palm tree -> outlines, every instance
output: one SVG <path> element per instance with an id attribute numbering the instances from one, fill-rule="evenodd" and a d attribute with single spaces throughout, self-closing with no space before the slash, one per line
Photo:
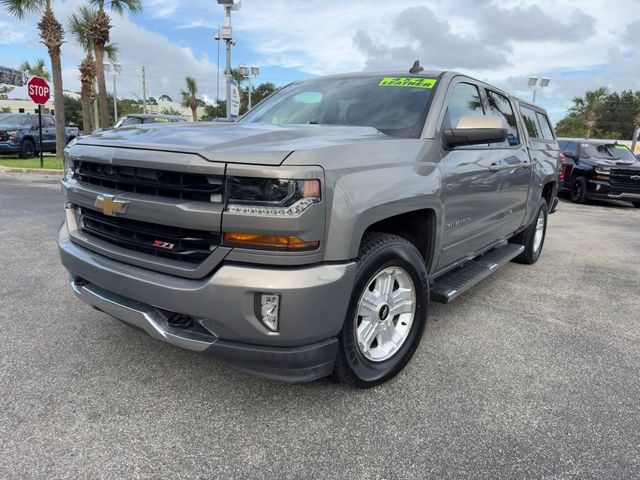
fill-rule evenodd
<path id="1" fill-rule="evenodd" d="M 45 80 L 50 81 L 51 77 L 49 72 L 46 68 L 44 59 L 37 59 L 32 66 L 29 61 L 25 61 L 20 67 L 21 70 L 31 77 L 35 76 L 44 78 Z"/>
<path id="2" fill-rule="evenodd" d="M 195 79 L 189 76 L 185 77 L 187 89 L 181 92 L 182 98 L 182 105 L 191 109 L 192 111 L 192 117 L 194 122 L 197 122 L 197 109 L 199 105 L 199 102 L 196 96 L 197 94 L 197 87 Z"/>
<path id="3" fill-rule="evenodd" d="M 56 149 L 58 157 L 62 156 L 66 141 L 65 132 L 65 122 L 63 88 L 61 62 L 61 46 L 64 40 L 64 31 L 62 26 L 55 16 L 51 8 L 53 0 L 0 0 L 1 4 L 6 8 L 9 14 L 22 21 L 28 13 L 37 13 L 42 15 L 38 25 L 42 42 L 47 48 L 51 63 L 53 82 L 54 104 L 56 129 Z"/>
<path id="4" fill-rule="evenodd" d="M 595 128 L 599 111 L 608 92 L 604 86 L 597 89 L 585 92 L 585 98 L 577 97 L 573 99 L 575 111 L 582 113 L 584 117 L 585 138 L 590 138 L 593 130 Z"/>
<path id="5" fill-rule="evenodd" d="M 110 38 L 111 20 L 105 9 L 108 6 L 112 12 L 123 16 L 127 10 L 132 14 L 136 14 L 141 12 L 142 8 L 140 0 L 90 0 L 90 4 L 98 8 L 89 31 L 89 35 L 93 43 L 95 56 L 96 72 L 98 88 L 98 98 L 100 114 L 100 125 L 105 128 L 109 123 L 109 115 L 108 102 L 104 70 L 104 61 L 105 47 L 109 42 Z"/>
<path id="6" fill-rule="evenodd" d="M 93 42 L 90 36 L 90 29 L 96 15 L 96 11 L 86 6 L 81 6 L 69 19 L 69 29 L 74 38 L 84 51 L 85 55 L 79 66 L 81 85 L 81 101 L 83 121 L 83 131 L 88 134 L 95 129 L 95 119 L 93 118 L 91 105 L 94 94 L 93 89 L 93 84 L 96 74 L 96 64 L 93 57 Z M 116 61 L 117 53 L 117 47 L 113 44 L 104 45 L 104 51 L 107 55 L 110 61 Z"/>

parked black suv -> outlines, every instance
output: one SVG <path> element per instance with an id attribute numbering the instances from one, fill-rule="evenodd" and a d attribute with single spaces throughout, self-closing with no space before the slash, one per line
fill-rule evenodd
<path id="1" fill-rule="evenodd" d="M 613 141 L 584 139 L 573 139 L 559 138 L 558 143 L 565 158 L 561 168 L 560 181 L 560 190 L 569 192 L 571 200 L 578 203 L 583 203 L 589 199 L 615 199 L 631 201 L 635 207 L 640 208 L 640 161 L 626 146 Z"/>

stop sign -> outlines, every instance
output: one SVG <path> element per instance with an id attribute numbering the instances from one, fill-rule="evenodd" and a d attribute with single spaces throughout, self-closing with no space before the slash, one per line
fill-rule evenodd
<path id="1" fill-rule="evenodd" d="M 27 81 L 28 94 L 31 100 L 35 103 L 39 105 L 43 105 L 49 100 L 50 96 L 50 88 L 46 80 L 40 77 L 32 77 Z"/>

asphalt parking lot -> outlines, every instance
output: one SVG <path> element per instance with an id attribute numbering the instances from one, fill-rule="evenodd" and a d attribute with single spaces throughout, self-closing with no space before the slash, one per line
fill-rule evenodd
<path id="1" fill-rule="evenodd" d="M 56 252 L 55 235 L 62 218 L 62 199 L 56 178 L 0 175 L 0 479 L 98 478 L 387 479 L 424 478 L 530 478 L 567 479 L 640 477 L 640 211 L 624 204 L 574 205 L 564 200 L 551 218 L 543 256 L 535 266 L 511 264 L 449 305 L 432 304 L 426 334 L 412 362 L 396 380 L 367 391 L 352 390 L 329 379 L 305 385 L 279 384 L 241 374 L 220 363 L 162 344 L 74 300 Z"/>

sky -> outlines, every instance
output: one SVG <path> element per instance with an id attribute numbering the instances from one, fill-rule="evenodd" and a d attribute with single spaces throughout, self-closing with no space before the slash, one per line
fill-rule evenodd
<path id="1" fill-rule="evenodd" d="M 549 110 L 554 122 L 563 117 L 573 97 L 582 95 L 586 90 L 604 86 L 611 91 L 626 89 L 640 90 L 640 0 L 460 0 L 453 2 L 421 0 L 243 0 L 240 10 L 233 13 L 234 41 L 232 64 L 258 65 L 261 71 L 256 83 L 270 81 L 279 86 L 312 76 L 367 70 L 407 70 L 417 58 L 426 69 L 450 69 L 463 72 L 529 99 L 532 94 L 526 83 L 529 76 L 550 78 L 550 85 L 537 95 L 537 102 Z M 143 12 L 137 16 L 113 17 L 112 42 L 117 43 L 122 71 L 117 78 L 118 97 L 142 97 L 142 65 L 147 71 L 148 95 L 156 97 L 166 94 L 177 100 L 187 74 L 197 79 L 201 98 L 212 103 L 217 95 L 218 45 L 214 38 L 219 24 L 223 23 L 224 12 L 215 0 L 142 0 Z M 16 68 L 25 60 L 48 59 L 46 48 L 39 41 L 36 15 L 17 22 L 0 7 L 0 65 Z M 84 54 L 68 34 L 63 49 L 63 80 L 65 90 L 79 91 L 80 86 L 77 66 Z M 85 2 L 81 0 L 54 0 L 54 12 L 65 27 L 69 15 Z M 224 97 L 224 44 L 220 41 L 220 97 Z M 25 89 L 16 89 L 11 96 L 26 98 Z M 108 75 L 107 84 L 110 91 L 113 79 Z"/>

